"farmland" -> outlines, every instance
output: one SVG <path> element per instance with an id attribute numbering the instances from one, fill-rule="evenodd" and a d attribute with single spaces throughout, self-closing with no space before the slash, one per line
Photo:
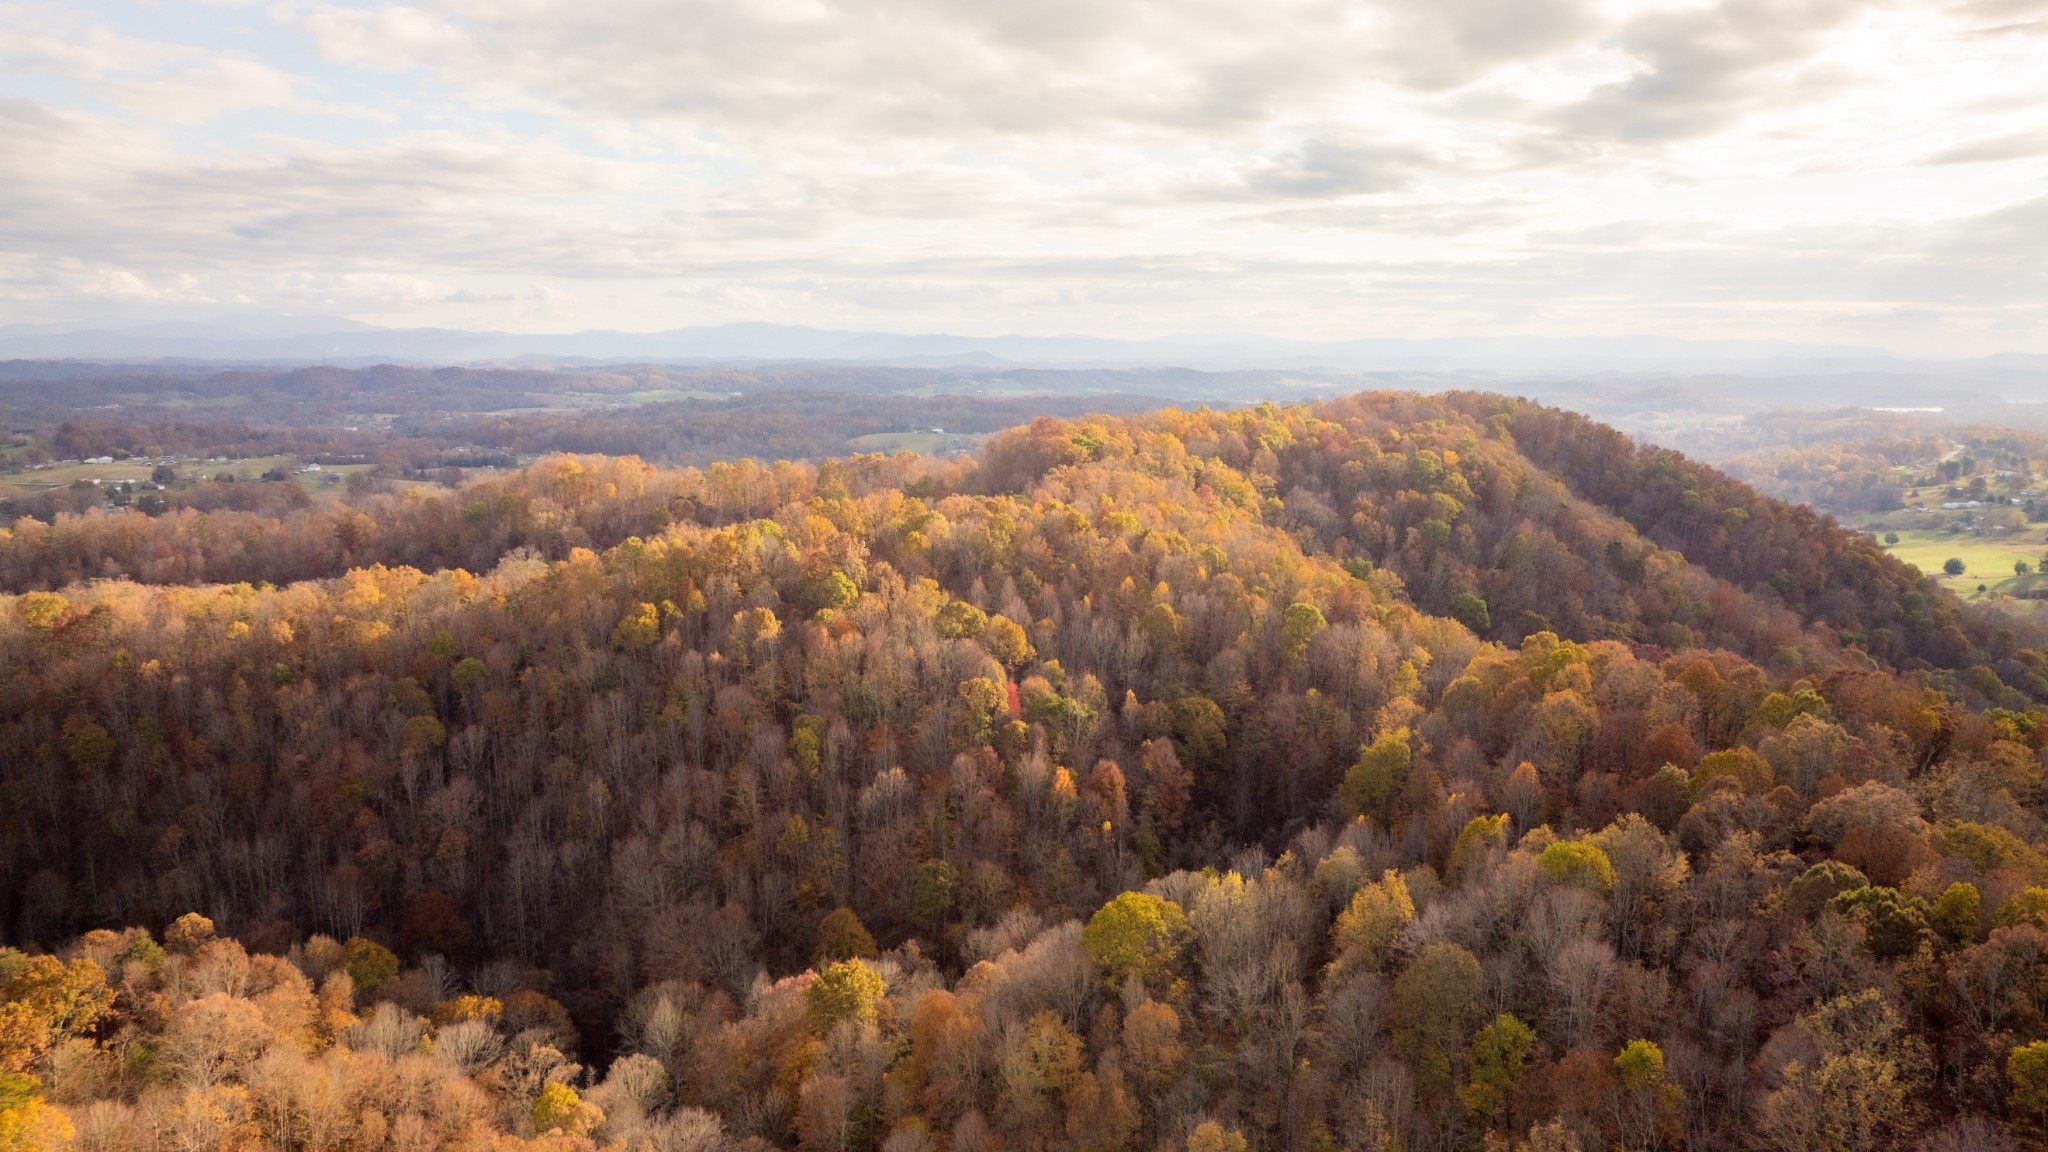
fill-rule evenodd
<path id="1" fill-rule="evenodd" d="M 852 438 L 846 443 L 854 450 L 865 452 L 911 452 L 923 455 L 950 455 L 973 450 L 983 439 L 982 434 L 964 434 L 927 431 L 873 433 Z"/>
<path id="2" fill-rule="evenodd" d="M 1891 554 L 1913 565 L 1964 599 L 1978 599 L 1988 595 L 2019 595 L 2040 587 L 2048 587 L 2048 578 L 2038 574 L 2016 575 L 2015 564 L 2023 561 L 2032 569 L 2048 558 L 2048 545 L 2036 531 L 2016 532 L 2000 537 L 1981 536 L 1962 532 L 1931 530 L 1897 531 L 1898 543 L 1886 545 Z M 1961 576 L 1948 576 L 1943 567 L 1950 558 L 1962 559 L 1965 569 Z M 1987 593 L 1978 592 L 1978 585 L 1986 585 Z"/>

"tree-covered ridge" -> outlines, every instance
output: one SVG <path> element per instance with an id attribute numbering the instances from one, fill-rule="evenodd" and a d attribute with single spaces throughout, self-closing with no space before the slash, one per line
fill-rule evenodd
<path id="1" fill-rule="evenodd" d="M 1505 409 L 1518 447 L 1536 465 L 1556 474 L 1581 495 L 1625 519 L 1645 535 L 1739 587 L 1768 589 L 1810 622 L 1890 663 L 1962 670 L 1984 668 L 2000 679 L 1972 676 L 1972 686 L 1995 697 L 2001 682 L 2037 699 L 2046 695 L 2041 650 L 2023 645 L 2010 621 L 1994 616 L 1965 617 L 1952 597 L 1941 596 L 1909 566 L 1887 555 L 1868 535 L 1844 530 L 1809 508 L 1768 498 L 1736 480 L 1668 450 L 1635 445 L 1619 434 L 1574 414 L 1528 405 L 1465 398 L 1465 406 Z"/>
<path id="2" fill-rule="evenodd" d="M 1122 421 L 1083 423 L 1043 420 L 991 442 L 984 473 L 998 484 L 1072 458 L 1067 439 L 1156 469 L 1166 460 L 1153 441 L 1122 443 L 1106 427 L 1165 432 L 1174 448 L 1225 464 L 1258 492 L 1268 521 L 1290 528 L 1312 551 L 1397 571 L 1416 604 L 1510 643 L 1545 629 L 1579 640 L 1611 638 L 1675 650 L 1701 645 L 1730 648 L 1780 671 L 1818 670 L 1841 660 L 1846 647 L 1893 666 L 1950 669 L 1983 698 L 2015 706 L 2048 695 L 2046 639 L 2002 616 L 1974 616 L 1864 536 L 1799 506 L 1777 502 L 1674 452 L 1646 447 L 1576 414 L 1494 396 L 1371 393 L 1311 406 L 1268 406 L 1228 413 L 1159 413 Z M 1019 437 L 1051 446 L 1010 448 Z"/>
<path id="3" fill-rule="evenodd" d="M 118 1147 L 584 1147 L 939 1152 L 1531 1147 L 1900 1148 L 1927 1131 L 1959 1148 L 2034 1135 L 2048 1091 L 2048 829 L 2041 820 L 2042 717 L 1992 664 L 1890 658 L 1811 609 L 1850 601 L 1755 586 L 1654 540 L 1671 527 L 1640 507 L 1641 535 L 1577 474 L 1631 445 L 1584 451 L 1562 481 L 1533 464 L 1521 404 L 1369 395 L 1322 405 L 1041 422 L 993 438 L 972 462 L 897 458 L 665 471 L 632 460 L 556 457 L 499 481 L 251 520 L 110 516 L 19 527 L 0 546 L 11 574 L 198 554 L 248 582 L 181 585 L 105 579 L 0 600 L 0 923 L 22 951 L 0 959 L 7 1139 Z M 1704 472 L 1691 489 L 1732 508 L 1743 491 Z M 1816 522 L 1812 547 L 1859 557 L 1845 534 Z M 229 1055 L 182 1055 L 216 1032 L 239 1037 Z M 1868 596 L 1898 572 L 1850 565 Z"/>

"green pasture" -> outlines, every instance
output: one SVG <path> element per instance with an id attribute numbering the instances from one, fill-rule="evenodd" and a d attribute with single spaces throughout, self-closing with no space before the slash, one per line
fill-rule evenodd
<path id="1" fill-rule="evenodd" d="M 193 409 L 231 409 L 245 406 L 253 402 L 253 397 L 242 395 L 226 395 L 222 396 L 200 397 L 171 396 L 159 399 L 147 397 L 136 398 L 135 402 L 170 408 Z"/>
<path id="2" fill-rule="evenodd" d="M 495 415 L 540 415 L 582 411 L 630 408 L 653 404 L 687 401 L 727 401 L 739 397 L 741 393 L 703 391 L 687 389 L 649 389 L 624 392 L 527 392 L 510 394 L 504 404 L 487 409 Z"/>
<path id="3" fill-rule="evenodd" d="M 319 473 L 301 473 L 305 462 L 295 457 L 276 455 L 264 457 L 219 461 L 187 458 L 179 459 L 174 465 L 181 479 L 209 481 L 226 474 L 234 476 L 237 482 L 259 482 L 266 472 L 281 466 L 290 474 L 290 480 L 316 499 L 332 498 L 342 492 L 348 474 L 369 469 L 369 464 L 326 465 Z M 22 469 L 0 474 L 0 498 L 27 496 L 97 478 L 102 484 L 149 481 L 153 466 L 131 461 L 119 461 L 107 464 L 78 463 L 40 469 Z"/>
<path id="4" fill-rule="evenodd" d="M 886 432 L 869 434 L 849 439 L 847 443 L 852 448 L 862 452 L 909 452 L 926 455 L 950 454 L 975 449 L 984 437 L 980 434 L 934 433 L 926 432 Z"/>
<path id="5" fill-rule="evenodd" d="M 741 394 L 732 392 L 717 392 L 687 389 L 650 389 L 617 393 L 595 392 L 572 392 L 557 394 L 562 398 L 580 406 L 615 407 L 629 407 L 647 404 L 683 401 L 721 401 L 734 399 Z"/>
<path id="6" fill-rule="evenodd" d="M 1965 599 L 1979 599 L 1978 585 L 1987 585 L 1990 595 L 2018 595 L 2038 587 L 2048 586 L 2048 578 L 2035 574 L 2016 576 L 2014 562 L 2023 561 L 2036 568 L 2048 557 L 2048 542 L 2041 531 L 2032 528 L 1995 536 L 1933 530 L 1898 531 L 1899 543 L 1886 546 L 1891 554 L 1912 565 Z M 1966 569 L 1961 577 L 1946 576 L 1944 565 L 1949 558 L 1962 559 Z"/>
<path id="7" fill-rule="evenodd" d="M 149 478 L 151 466 L 130 461 L 117 461 L 107 464 L 74 463 L 34 470 L 25 470 L 9 474 L 7 478 L 9 482 L 39 489 L 65 486 L 80 480 L 98 479 L 106 484 L 126 480 L 145 480 Z"/>

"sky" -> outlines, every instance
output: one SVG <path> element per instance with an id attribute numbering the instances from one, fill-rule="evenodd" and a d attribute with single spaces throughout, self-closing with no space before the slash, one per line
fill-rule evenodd
<path id="1" fill-rule="evenodd" d="M 497 0 L 424 0 L 408 5 L 274 0 L 0 2 L 0 324 L 208 315 L 332 315 L 380 325 L 556 332 L 767 321 L 859 330 L 1130 337 L 1241 334 L 1291 338 L 1650 335 L 1849 343 L 1937 357 L 2048 350 L 2048 0 L 1681 0 Z"/>

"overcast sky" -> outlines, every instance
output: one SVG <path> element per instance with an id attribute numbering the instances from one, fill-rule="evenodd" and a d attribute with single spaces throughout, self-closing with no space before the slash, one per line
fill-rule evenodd
<path id="1" fill-rule="evenodd" d="M 1229 332 L 1309 338 L 1519 334 L 1774 337 L 1951 355 L 2048 348 L 2048 0 L 1865 3 L 1858 0 L 1350 0 L 420 0 L 419 4 L 52 0 L 0 5 L 0 322 L 199 313 L 218 308 L 343 315 L 372 323 L 550 331 L 659 328 L 750 320 L 878 330 L 1131 336 Z"/>

